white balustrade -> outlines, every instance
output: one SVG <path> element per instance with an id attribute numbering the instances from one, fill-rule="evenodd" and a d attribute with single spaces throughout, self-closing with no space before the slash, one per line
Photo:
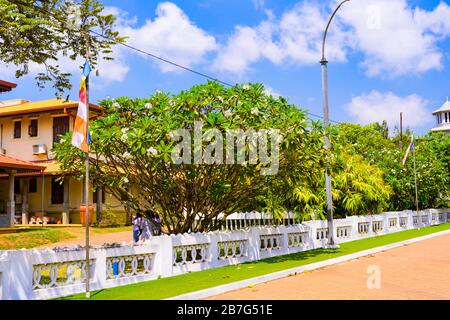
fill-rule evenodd
<path id="1" fill-rule="evenodd" d="M 328 229 L 326 228 L 321 228 L 316 230 L 316 239 L 319 240 L 327 239 L 328 237 Z"/>
<path id="2" fill-rule="evenodd" d="M 361 234 L 365 234 L 369 233 L 369 229 L 370 223 L 368 222 L 361 222 L 359 223 L 358 224 L 358 233 Z"/>
<path id="3" fill-rule="evenodd" d="M 144 243 L 125 243 L 120 245 L 93 247 L 90 254 L 91 289 L 95 290 L 144 281 L 233 264 L 323 247 L 328 241 L 327 220 L 316 220 L 299 223 L 291 214 L 286 215 L 282 223 L 275 224 L 269 214 L 251 213 L 235 214 L 231 220 L 227 220 L 226 230 L 204 233 L 192 233 L 155 237 Z M 45 299 L 84 292 L 86 271 L 84 248 L 61 250 L 41 249 L 0 251 L 0 299 Z M 421 211 L 418 217 L 414 211 L 388 212 L 376 215 L 352 216 L 341 219 L 335 219 L 335 241 L 339 243 L 415 228 L 424 226 L 447 222 L 450 218 L 450 209 L 431 209 Z"/>
<path id="4" fill-rule="evenodd" d="M 113 279 L 136 276 L 142 275 L 151 274 L 153 270 L 154 253 L 146 253 L 148 254 L 129 255 L 125 256 L 109 257 L 106 259 L 106 263 L 107 279 Z"/>
<path id="5" fill-rule="evenodd" d="M 405 228 L 407 227 L 408 221 L 408 217 L 400 217 L 400 227 Z"/>
<path id="6" fill-rule="evenodd" d="M 390 228 L 394 228 L 398 226 L 398 218 L 389 218 L 389 226 Z"/>
<path id="7" fill-rule="evenodd" d="M 349 238 L 351 234 L 351 226 L 345 226 L 341 227 L 337 227 L 336 237 L 337 236 L 339 238 Z"/>
<path id="8" fill-rule="evenodd" d="M 289 233 L 288 234 L 288 248 L 292 248 L 304 246 L 307 234 L 306 232 L 291 232 Z"/>
<path id="9" fill-rule="evenodd" d="M 207 256 L 209 245 L 208 243 L 201 243 L 203 244 L 186 245 L 178 246 L 174 246 L 173 251 L 173 265 L 176 266 L 190 264 L 205 262 L 207 261 Z"/>
<path id="10" fill-rule="evenodd" d="M 383 231 L 383 221 L 373 221 L 372 224 L 372 230 L 374 233 L 378 233 Z"/>
<path id="11" fill-rule="evenodd" d="M 32 289 L 39 289 L 50 288 L 75 284 L 85 283 L 86 279 L 86 260 L 79 260 L 77 261 L 66 261 L 53 263 L 39 264 L 32 265 Z M 92 265 L 94 261 L 90 259 L 90 265 Z"/>
<path id="12" fill-rule="evenodd" d="M 243 257 L 247 256 L 248 244 L 248 240 L 231 240 L 229 241 L 220 241 L 217 246 L 218 248 L 217 259 L 226 260 L 226 259 Z"/>
<path id="13" fill-rule="evenodd" d="M 261 242 L 260 249 L 261 251 L 270 250 L 277 250 L 281 249 L 282 245 L 282 234 L 267 234 L 265 235 L 260 235 L 260 244 Z"/>

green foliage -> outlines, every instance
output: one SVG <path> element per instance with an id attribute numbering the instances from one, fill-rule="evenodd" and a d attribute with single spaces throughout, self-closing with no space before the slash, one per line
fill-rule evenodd
<path id="1" fill-rule="evenodd" d="M 79 57 L 86 57 L 86 48 L 89 48 L 89 59 L 94 68 L 100 58 L 109 60 L 113 43 L 122 42 L 126 39 L 119 36 L 118 32 L 113 30 L 115 16 L 102 14 L 104 6 L 97 0 L 0 0 L 0 61 L 16 66 L 16 78 L 27 75 L 31 64 L 42 65 L 46 70 L 37 74 L 36 78 L 38 86 L 42 88 L 48 82 L 52 83 L 57 95 L 61 95 L 72 87 L 69 80 L 70 74 L 62 71 L 58 63 L 58 58 L 67 57 L 74 61 Z M 89 33 L 93 30 L 105 37 L 100 37 Z"/>
<path id="2" fill-rule="evenodd" d="M 320 122 L 308 121 L 304 112 L 281 97 L 276 99 L 264 93 L 264 86 L 257 84 L 226 88 L 215 82 L 208 82 L 175 95 L 159 92 L 145 99 L 122 97 L 114 100 L 105 100 L 100 103 L 105 108 L 103 116 L 91 123 L 91 176 L 95 188 L 105 188 L 124 205 L 134 210 L 153 210 L 160 215 L 164 230 L 168 232 L 207 231 L 217 228 L 226 216 L 237 211 L 257 211 L 270 212 L 279 220 L 286 211 L 292 211 L 303 220 L 325 218 L 326 206 L 325 177 L 325 159 L 329 159 L 333 191 L 333 205 L 336 217 L 360 214 L 373 214 L 388 210 L 414 209 L 414 178 L 411 158 L 404 167 L 400 164 L 405 150 L 400 150 L 397 136 L 390 139 L 386 123 L 363 126 L 352 124 L 340 124 L 329 128 L 332 150 L 328 151 L 323 148 L 324 131 Z M 209 165 L 173 164 L 171 156 L 177 144 L 169 135 L 176 129 L 185 129 L 193 134 L 195 121 L 203 121 L 201 132 L 213 128 L 224 134 L 227 129 L 279 129 L 283 137 L 280 149 L 278 174 L 272 176 L 261 175 L 262 164 L 213 164 Z M 450 137 L 437 134 L 430 134 L 416 141 L 416 155 L 420 204 L 422 208 L 448 205 L 449 193 Z M 84 178 L 84 153 L 70 145 L 70 132 L 53 151 L 66 174 Z M 203 149 L 211 143 L 203 141 Z M 251 150 L 247 144 L 246 155 Z M 409 144 L 404 140 L 403 149 Z"/>
<path id="3" fill-rule="evenodd" d="M 400 141 L 398 135 L 391 138 L 385 136 L 384 132 L 377 123 L 366 126 L 345 123 L 338 126 L 340 132 L 335 137 L 334 143 L 336 147 L 354 155 L 361 155 L 368 163 L 378 166 L 384 173 L 384 179 L 393 191 L 390 201 L 389 210 L 415 209 L 415 200 L 413 154 L 410 154 L 404 167 L 401 163 L 410 141 L 410 136 L 404 137 L 402 144 L 403 148 L 399 149 Z M 418 189 L 419 207 L 424 208 L 440 207 L 449 205 L 450 189 L 450 136 L 446 136 L 442 133 L 430 133 L 422 137 L 415 137 L 415 151 Z"/>
<path id="4" fill-rule="evenodd" d="M 281 97 L 276 99 L 264 93 L 264 86 L 257 84 L 225 88 L 215 82 L 199 85 L 175 95 L 158 92 L 146 99 L 133 99 L 125 97 L 100 102 L 105 109 L 103 117 L 91 122 L 92 146 L 91 170 L 90 175 L 97 187 L 104 187 L 125 205 L 135 210 L 150 209 L 160 214 L 166 232 L 206 231 L 216 226 L 220 215 L 226 216 L 236 211 L 261 210 L 268 208 L 279 216 L 287 204 L 279 192 L 272 191 L 270 187 L 276 184 L 285 187 L 279 178 L 297 172 L 296 181 L 314 179 L 313 171 L 319 172 L 322 146 L 321 134 L 318 128 L 309 125 L 305 113 Z M 280 147 L 280 168 L 276 177 L 261 175 L 262 164 L 231 164 L 193 165 L 172 163 L 171 154 L 178 142 L 172 140 L 169 134 L 176 129 L 188 129 L 192 134 L 194 121 L 204 122 L 203 130 L 214 128 L 224 133 L 226 129 L 279 129 L 284 138 Z M 53 150 L 65 173 L 82 178 L 84 174 L 83 153 L 70 145 L 70 133 Z M 202 223 L 194 224 L 195 218 L 200 218 Z M 204 141 L 203 148 L 210 144 Z M 303 172 L 312 172 L 306 177 Z"/>

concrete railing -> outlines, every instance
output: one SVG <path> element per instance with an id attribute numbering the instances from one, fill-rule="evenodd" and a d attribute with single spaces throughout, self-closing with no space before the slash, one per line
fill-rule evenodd
<path id="1" fill-rule="evenodd" d="M 320 220 L 276 226 L 260 226 L 248 225 L 239 230 L 220 231 L 205 233 L 194 233 L 155 237 L 144 243 L 103 246 L 93 246 L 90 252 L 91 289 L 95 290 L 139 282 L 196 271 L 213 268 L 323 247 L 327 242 L 327 222 Z M 69 249 L 20 250 L 0 251 L 0 299 L 44 299 L 69 295 L 83 292 L 85 288 L 85 274 L 86 266 L 84 248 Z M 414 211 L 388 212 L 376 215 L 354 216 L 335 220 L 335 235 L 337 243 L 345 242 L 425 226 L 444 223 L 450 220 L 450 209 L 430 209 L 421 211 L 418 218 Z"/>

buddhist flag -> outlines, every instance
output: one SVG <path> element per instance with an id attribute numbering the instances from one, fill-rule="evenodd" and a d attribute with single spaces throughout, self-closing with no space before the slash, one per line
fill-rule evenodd
<path id="1" fill-rule="evenodd" d="M 414 136 L 412 135 L 411 137 L 411 141 L 404 157 L 402 163 L 402 165 L 405 165 L 406 162 L 410 151 L 412 151 L 414 148 Z"/>
<path id="2" fill-rule="evenodd" d="M 88 148 L 89 138 L 87 131 L 87 123 L 89 119 L 87 104 L 87 92 L 86 83 L 90 73 L 91 69 L 89 62 L 86 60 L 84 65 L 81 83 L 80 82 L 79 97 L 79 102 L 77 114 L 75 121 L 72 139 L 72 145 L 80 149 L 85 152 L 88 152 Z"/>

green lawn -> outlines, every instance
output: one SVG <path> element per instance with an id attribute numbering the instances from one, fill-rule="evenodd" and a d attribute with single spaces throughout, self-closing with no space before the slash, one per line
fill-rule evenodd
<path id="1" fill-rule="evenodd" d="M 450 223 L 422 228 L 419 230 L 410 230 L 344 243 L 336 250 L 318 249 L 265 259 L 259 261 L 243 263 L 243 264 L 212 269 L 144 282 L 100 290 L 92 293 L 91 299 L 105 300 L 110 299 L 116 300 L 139 299 L 163 299 L 179 295 L 246 279 L 279 271 L 345 255 L 429 234 L 450 229 Z M 61 299 L 84 299 L 84 294 L 69 296 Z"/>
<path id="2" fill-rule="evenodd" d="M 50 226 L 41 226 L 6 228 L 0 229 L 0 250 L 11 250 L 24 248 L 28 249 L 46 245 L 50 246 L 55 243 L 75 238 L 84 239 L 85 233 L 85 227 L 61 226 L 54 225 Z M 121 227 L 91 227 L 90 232 L 92 236 L 106 234 L 121 232 L 130 232 L 131 236 L 131 226 L 123 226 Z M 3 230 L 4 234 L 1 233 Z"/>
<path id="3" fill-rule="evenodd" d="M 73 238 L 75 237 L 73 234 L 65 230 L 46 228 L 39 229 L 39 228 L 20 229 L 13 233 L 0 235 L 0 250 L 5 250 L 27 248 L 32 248 Z"/>

